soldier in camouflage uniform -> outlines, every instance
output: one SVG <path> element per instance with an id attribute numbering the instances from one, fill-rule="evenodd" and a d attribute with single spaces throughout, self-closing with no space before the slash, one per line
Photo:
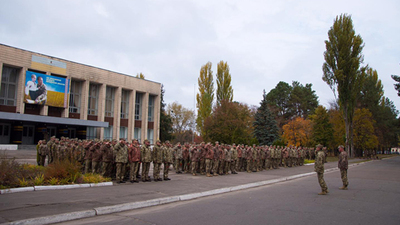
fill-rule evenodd
<path id="1" fill-rule="evenodd" d="M 189 153 L 189 149 L 190 147 L 188 142 L 187 141 L 183 147 L 182 154 L 183 161 L 182 159 L 182 168 L 183 172 L 188 173 L 189 173 L 189 164 L 190 160 Z"/>
<path id="2" fill-rule="evenodd" d="M 253 156 L 253 149 L 249 146 L 248 145 L 246 152 L 247 169 L 247 172 L 250 173 L 252 172 Z"/>
<path id="3" fill-rule="evenodd" d="M 347 172 L 348 168 L 348 155 L 346 151 L 344 151 L 344 146 L 340 145 L 338 148 L 340 153 L 339 155 L 338 166 L 339 170 L 340 168 L 341 177 L 343 185 L 343 186 L 338 189 L 344 190 L 347 190 L 348 184 Z"/>
<path id="4" fill-rule="evenodd" d="M 112 167 L 114 159 L 113 154 L 113 148 L 110 142 L 106 141 L 101 147 L 100 150 L 102 153 L 102 158 L 101 173 L 103 177 L 111 177 L 112 171 Z"/>
<path id="5" fill-rule="evenodd" d="M 153 177 L 155 182 L 159 181 L 163 181 L 162 180 L 160 177 L 160 170 L 163 159 L 162 158 L 161 142 L 158 140 L 157 139 L 156 144 L 153 149 L 152 155 L 153 163 Z"/>
<path id="6" fill-rule="evenodd" d="M 212 167 L 212 162 L 214 158 L 214 152 L 212 148 L 211 143 L 210 145 L 209 143 L 205 145 L 205 156 L 206 172 L 206 176 L 208 177 L 212 177 L 211 173 Z"/>
<path id="7" fill-rule="evenodd" d="M 324 176 L 323 178 L 324 172 L 325 154 L 322 150 L 322 148 L 323 146 L 319 144 L 318 146 L 317 144 L 317 154 L 316 156 L 314 168 L 315 168 L 315 172 L 317 172 L 318 181 L 322 190 L 319 194 L 320 195 L 327 195 L 325 194 L 329 193 L 328 188 L 324 180 Z"/>
<path id="8" fill-rule="evenodd" d="M 181 143 L 180 145 L 179 141 L 175 147 L 175 151 L 174 149 L 175 155 L 175 170 L 177 174 L 182 173 L 181 167 L 182 169 L 181 164 L 183 167 L 183 156 L 182 152 Z"/>
<path id="9" fill-rule="evenodd" d="M 150 143 L 148 139 L 144 140 L 144 144 L 141 149 L 141 155 L 142 169 L 142 173 L 141 178 L 143 182 L 151 182 L 151 180 L 149 176 L 150 163 L 152 160 L 152 156 L 151 154 Z"/>
<path id="10" fill-rule="evenodd" d="M 200 151 L 197 148 L 197 146 L 194 146 L 190 154 L 190 157 L 192 165 L 191 164 L 192 174 L 193 176 L 197 176 L 196 175 L 198 164 L 199 159 L 200 155 Z"/>
<path id="11" fill-rule="evenodd" d="M 40 146 L 39 147 L 39 152 L 38 150 L 39 156 L 39 164 L 40 166 L 44 166 L 45 165 L 46 155 L 48 155 L 48 147 L 46 143 L 46 140 L 42 140 L 42 142 Z"/>
<path id="12" fill-rule="evenodd" d="M 214 155 L 213 162 L 213 170 L 212 168 L 213 174 L 214 176 L 218 176 L 219 162 L 219 144 L 220 143 L 216 142 L 214 147 L 213 148 Z"/>
<path id="13" fill-rule="evenodd" d="M 128 148 L 124 140 L 122 138 L 114 147 L 113 152 L 115 156 L 116 168 L 116 175 L 117 183 L 125 183 L 124 178 L 126 167 L 127 162 L 128 164 Z"/>
<path id="14" fill-rule="evenodd" d="M 164 170 L 163 175 L 163 179 L 166 180 L 171 180 L 168 176 L 169 169 L 171 164 L 173 164 L 173 152 L 172 147 L 169 141 L 166 141 L 162 148 L 163 152 Z"/>
<path id="15" fill-rule="evenodd" d="M 90 150 L 90 151 L 94 152 L 92 154 L 92 173 L 95 173 L 100 174 L 101 165 L 102 157 L 101 146 L 101 142 L 99 141 L 95 144 L 94 144 Z M 92 149 L 93 147 L 93 151 Z"/>
<path id="16" fill-rule="evenodd" d="M 139 182 L 137 178 L 137 172 L 139 168 L 139 164 L 141 156 L 141 152 L 137 142 L 137 140 L 133 140 L 132 144 L 129 147 L 128 153 L 129 155 L 128 160 L 129 158 L 130 168 L 130 182 L 133 183 L 137 183 Z"/>
<path id="17" fill-rule="evenodd" d="M 237 149 L 235 144 L 234 142 L 231 148 L 230 148 L 232 160 L 231 163 L 231 174 L 237 174 L 236 170 L 237 166 L 238 156 Z"/>
<path id="18" fill-rule="evenodd" d="M 223 145 L 221 145 L 218 147 L 219 161 L 219 175 L 223 175 L 224 173 L 223 171 L 225 167 L 225 153 Z"/>

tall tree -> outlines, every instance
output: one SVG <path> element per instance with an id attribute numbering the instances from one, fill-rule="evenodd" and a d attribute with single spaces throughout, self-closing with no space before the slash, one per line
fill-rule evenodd
<path id="1" fill-rule="evenodd" d="M 197 128 L 202 137 L 204 134 L 204 127 L 203 129 L 205 119 L 211 115 L 212 110 L 212 106 L 214 98 L 214 96 L 213 71 L 211 70 L 212 64 L 210 61 L 201 67 L 200 74 L 198 80 L 199 92 L 196 97 L 197 103 L 196 105 L 197 109 L 197 118 L 196 120 L 197 124 Z"/>
<path id="2" fill-rule="evenodd" d="M 161 85 L 161 89 L 160 106 L 160 139 L 163 143 L 164 142 L 167 140 L 171 140 L 172 136 L 173 129 L 172 128 L 172 120 L 171 116 L 167 114 L 165 109 L 166 105 L 164 101 L 164 98 L 165 90 L 163 85 Z"/>
<path id="3" fill-rule="evenodd" d="M 355 111 L 354 122 L 354 144 L 356 149 L 355 152 L 355 156 L 360 157 L 364 156 L 363 155 L 363 150 L 368 150 L 376 148 L 378 145 L 378 139 L 374 132 L 374 125 L 375 121 L 373 119 L 372 114 L 369 110 L 365 108 L 360 108 L 362 109 L 358 109 Z"/>
<path id="4" fill-rule="evenodd" d="M 293 119 L 283 126 L 283 138 L 288 141 L 288 145 L 303 146 L 310 146 L 312 143 L 311 136 L 312 138 L 312 125 L 310 120 L 306 119 L 306 120 L 301 117 L 296 117 L 298 118 Z"/>
<path id="5" fill-rule="evenodd" d="M 329 147 L 329 149 L 334 149 L 335 146 L 332 146 L 333 138 L 333 131 L 332 124 L 330 123 L 328 111 L 327 112 L 326 108 L 320 105 L 315 109 L 315 113 L 309 117 L 312 122 L 313 130 L 313 138 L 315 142 Z"/>
<path id="6" fill-rule="evenodd" d="M 172 104 L 168 104 L 167 109 L 168 114 L 172 117 L 173 130 L 174 142 L 176 142 L 193 141 L 192 136 L 194 129 L 194 123 L 195 119 L 194 115 L 194 111 L 186 108 L 177 102 L 173 102 Z M 190 133 L 189 135 L 187 134 Z"/>
<path id="7" fill-rule="evenodd" d="M 398 83 L 396 83 L 394 84 L 395 90 L 399 91 L 398 92 L 398 96 L 400 96 L 400 76 L 395 75 L 391 75 L 392 79 Z"/>
<path id="8" fill-rule="evenodd" d="M 217 82 L 217 105 L 218 103 L 219 105 L 222 100 L 233 101 L 233 89 L 231 83 L 231 76 L 228 64 L 222 60 L 218 63 L 217 68 L 216 80 Z"/>
<path id="9" fill-rule="evenodd" d="M 283 125 L 287 123 L 291 116 L 289 113 L 290 108 L 289 105 L 290 96 L 292 89 L 292 88 L 288 83 L 281 81 L 276 85 L 276 87 L 269 92 L 266 97 L 268 103 L 271 108 L 272 113 L 277 116 L 276 117 L 277 122 L 280 129 Z"/>
<path id="10" fill-rule="evenodd" d="M 254 115 L 251 109 L 247 105 L 236 102 L 230 102 L 226 100 L 222 100 L 221 103 L 213 108 L 213 112 L 211 116 L 207 118 L 204 124 L 205 133 L 204 138 L 205 141 L 218 141 L 227 144 L 237 143 L 244 144 L 251 144 L 257 141 L 253 138 L 253 125 Z"/>
<path id="11" fill-rule="evenodd" d="M 255 120 L 253 124 L 254 130 L 254 134 L 258 141 L 260 145 L 271 145 L 278 137 L 278 129 L 276 121 L 274 117 L 270 111 L 268 107 L 268 103 L 266 97 L 266 93 L 264 89 L 263 98 L 261 102 L 260 101 L 260 106 L 257 110 L 256 114 L 255 115 Z"/>
<path id="12" fill-rule="evenodd" d="M 349 153 L 350 157 L 354 156 L 353 147 L 353 121 L 356 105 L 364 80 L 365 67 L 361 67 L 363 60 L 362 50 L 364 46 L 363 41 L 360 35 L 356 35 L 353 26 L 352 18 L 346 14 L 341 15 L 336 17 L 333 25 L 328 32 L 328 36 L 329 40 L 325 40 L 326 50 L 324 53 L 325 62 L 323 65 L 323 80 L 326 82 L 336 95 L 337 91 L 339 103 L 345 123 L 346 133 L 346 149 Z"/>
<path id="13" fill-rule="evenodd" d="M 289 103 L 289 107 L 290 115 L 293 117 L 301 117 L 306 118 L 310 115 L 313 114 L 318 105 L 318 96 L 316 95 L 314 90 L 312 90 L 312 84 L 306 84 L 305 86 L 301 84 L 297 81 L 293 81 L 292 84 L 292 90 L 290 94 Z"/>

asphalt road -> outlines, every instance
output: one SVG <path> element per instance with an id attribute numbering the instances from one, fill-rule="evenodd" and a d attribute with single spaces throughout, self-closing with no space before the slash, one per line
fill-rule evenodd
<path id="1" fill-rule="evenodd" d="M 199 199 L 118 213 L 62 223 L 63 224 L 181 224 L 294 224 L 369 224 L 400 224 L 400 156 L 380 161 L 374 161 L 349 169 L 349 190 L 339 190 L 341 183 L 339 171 L 327 173 L 325 177 L 330 193 L 325 196 L 316 195 L 320 191 L 316 176 L 308 177 L 247 190 L 207 197 Z"/>

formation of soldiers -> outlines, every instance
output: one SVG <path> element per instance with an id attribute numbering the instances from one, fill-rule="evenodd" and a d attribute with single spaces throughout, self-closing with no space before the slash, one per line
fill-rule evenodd
<path id="1" fill-rule="evenodd" d="M 143 182 L 151 181 L 149 174 L 151 163 L 153 164 L 153 181 L 171 180 L 168 176 L 171 164 L 177 174 L 190 173 L 195 176 L 199 174 L 209 177 L 221 175 L 234 174 L 238 172 L 258 172 L 263 170 L 278 169 L 282 167 L 294 167 L 303 165 L 305 159 L 315 159 L 315 148 L 289 146 L 285 147 L 279 146 L 266 146 L 231 145 L 215 143 L 214 145 L 210 143 L 192 144 L 187 143 L 172 145 L 168 140 L 164 143 L 157 141 L 153 147 L 146 138 L 141 146 L 138 141 L 127 142 L 123 140 L 102 141 L 98 140 L 83 140 L 51 137 L 49 141 L 42 140 L 37 144 L 38 164 L 44 166 L 47 157 L 48 164 L 62 160 L 76 161 L 82 164 L 82 173 L 96 173 L 106 177 L 115 178 L 118 183 L 124 183 L 128 178 L 131 183 L 139 182 L 139 178 Z M 163 179 L 160 177 L 162 168 Z"/>

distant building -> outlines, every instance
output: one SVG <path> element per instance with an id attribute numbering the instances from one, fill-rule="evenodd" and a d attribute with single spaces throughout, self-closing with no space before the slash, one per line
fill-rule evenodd
<path id="1" fill-rule="evenodd" d="M 85 139 L 115 139 L 124 138 L 130 141 L 134 138 L 142 142 L 146 137 L 152 144 L 159 136 L 160 106 L 161 84 L 156 82 L 150 81 L 119 73 L 37 53 L 0 44 L 0 78 L 1 82 L 0 101 L 0 144 L 35 144 L 38 140 L 52 136 Z"/>

